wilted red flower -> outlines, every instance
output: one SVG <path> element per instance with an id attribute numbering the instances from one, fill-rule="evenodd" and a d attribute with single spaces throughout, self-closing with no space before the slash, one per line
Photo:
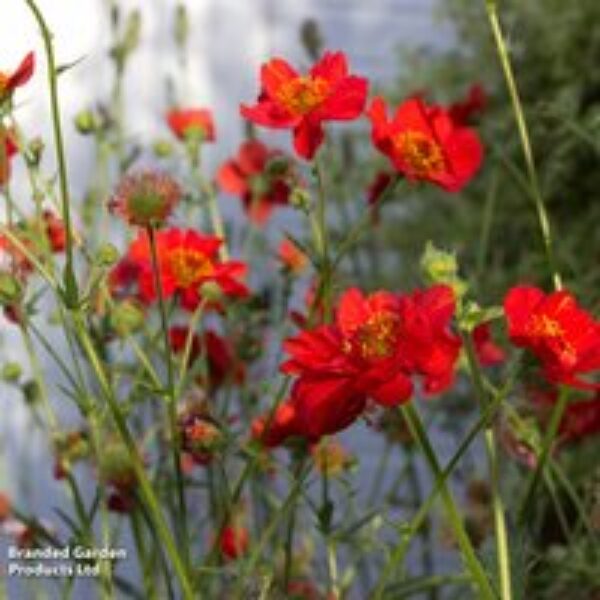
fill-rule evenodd
<path id="1" fill-rule="evenodd" d="M 196 464 L 204 465 L 209 464 L 215 454 L 224 444 L 225 440 L 222 432 L 215 422 L 207 415 L 200 412 L 189 411 L 183 414 L 180 420 L 181 439 L 182 450 L 190 456 Z"/>
<path id="2" fill-rule="evenodd" d="M 488 98 L 486 92 L 481 84 L 475 84 L 470 87 L 468 94 L 465 99 L 451 104 L 449 108 L 449 113 L 454 122 L 460 125 L 468 124 L 473 118 L 485 110 L 488 102 Z"/>
<path id="3" fill-rule="evenodd" d="M 190 365 L 204 353 L 207 363 L 208 382 L 204 382 L 201 377 L 198 382 L 202 384 L 206 384 L 212 389 L 216 389 L 229 380 L 236 383 L 242 383 L 245 377 L 245 366 L 236 356 L 233 348 L 230 342 L 213 331 L 207 330 L 200 336 L 194 333 L 191 338 L 190 357 Z M 171 347 L 176 354 L 184 351 L 189 331 L 187 327 L 178 326 L 170 328 L 169 333 Z"/>
<path id="4" fill-rule="evenodd" d="M 8 73 L 0 71 L 0 102 L 10 97 L 15 89 L 26 84 L 33 74 L 35 66 L 35 57 L 33 52 L 30 52 L 24 57 L 19 65 L 12 73 Z"/>
<path id="5" fill-rule="evenodd" d="M 187 310 L 195 310 L 203 296 L 202 285 L 210 283 L 216 284 L 224 296 L 243 298 L 248 296 L 249 292 L 246 286 L 238 280 L 246 274 L 246 265 L 242 262 L 233 260 L 221 262 L 217 255 L 222 240 L 214 236 L 205 235 L 193 230 L 173 228 L 155 233 L 159 272 L 164 297 L 178 296 L 182 307 Z M 142 230 L 130 246 L 126 255 L 116 266 L 111 275 L 111 285 L 114 291 L 118 292 L 132 285 L 137 286 L 137 296 L 144 303 L 149 304 L 157 299 L 157 291 L 155 286 L 150 244 L 146 231 Z"/>
<path id="6" fill-rule="evenodd" d="M 243 117 L 262 126 L 285 129 L 293 129 L 294 147 L 299 156 L 311 160 L 324 138 L 323 122 L 330 120 L 351 120 L 356 118 L 362 113 L 366 101 L 368 82 L 364 78 L 348 75 L 347 57 L 341 52 L 326 52 L 320 60 L 304 75 L 300 74 L 281 58 L 274 58 L 261 67 L 261 93 L 255 106 L 241 105 L 241 113 Z"/>
<path id="7" fill-rule="evenodd" d="M 217 182 L 223 191 L 240 196 L 249 218 L 259 224 L 264 223 L 269 217 L 276 206 L 282 206 L 288 204 L 290 189 L 287 179 L 289 175 L 289 163 L 285 161 L 285 157 L 280 151 L 268 148 L 261 142 L 257 140 L 249 140 L 241 144 L 237 156 L 221 165 L 217 173 Z M 282 169 L 268 169 L 274 159 L 282 159 Z"/>
<path id="8" fill-rule="evenodd" d="M 413 390 L 410 375 L 423 376 L 425 393 L 437 393 L 443 391 L 452 383 L 455 363 L 460 349 L 460 339 L 450 331 L 449 324 L 454 312 L 454 296 L 450 287 L 434 286 L 427 290 L 401 296 L 381 291 L 366 297 L 356 288 L 348 290 L 340 300 L 334 323 L 305 331 L 283 343 L 291 358 L 281 366 L 283 372 L 299 376 L 292 389 L 291 403 L 294 407 L 294 426 L 304 437 L 314 441 L 325 435 L 335 433 L 350 425 L 363 411 L 369 398 L 383 406 L 394 406 L 409 400 Z"/>
<path id="9" fill-rule="evenodd" d="M 398 107 L 392 120 L 388 120 L 386 106 L 383 98 L 375 98 L 368 113 L 372 123 L 372 139 L 375 147 L 388 157 L 398 171 L 402 173 L 410 180 L 431 182 L 450 192 L 456 192 L 463 188 L 472 178 L 480 167 L 483 154 L 481 143 L 474 131 L 455 122 L 444 108 L 436 105 L 428 105 L 419 97 L 414 97 L 405 101 Z"/>
<path id="10" fill-rule="evenodd" d="M 4 186 L 9 181 L 10 177 L 11 165 L 10 166 L 11 159 L 18 151 L 18 150 L 11 132 L 6 130 L 0 126 L 0 186 Z"/>
<path id="11" fill-rule="evenodd" d="M 249 545 L 249 535 L 246 528 L 236 523 L 232 523 L 224 527 L 221 532 L 219 538 L 219 548 L 223 557 L 227 559 L 234 560 L 242 556 L 247 552 Z"/>
<path id="12" fill-rule="evenodd" d="M 122 178 L 109 202 L 110 211 L 122 217 L 128 224 L 145 227 L 162 225 L 170 215 L 181 198 L 182 190 L 178 183 L 169 174 L 148 170 L 129 174 Z"/>
<path id="13" fill-rule="evenodd" d="M 0 523 L 4 522 L 11 514 L 12 508 L 10 500 L 7 494 L 0 492 Z"/>
<path id="14" fill-rule="evenodd" d="M 47 239 L 52 252 L 57 253 L 64 251 L 66 244 L 66 229 L 63 220 L 50 210 L 44 210 L 42 216 L 45 226 Z"/>
<path id="15" fill-rule="evenodd" d="M 215 139 L 215 128 L 212 114 L 210 110 L 197 108 L 174 108 L 169 111 L 166 118 L 169 127 L 174 135 L 182 140 L 193 138 L 198 139 L 204 142 L 213 142 Z"/>
<path id="16" fill-rule="evenodd" d="M 524 285 L 512 288 L 505 297 L 504 306 L 511 341 L 517 346 L 530 350 L 541 361 L 544 374 L 550 382 L 566 384 L 585 389 L 597 389 L 600 385 L 583 379 L 579 375 L 589 373 L 600 368 L 600 324 L 588 313 L 579 307 L 574 296 L 567 291 L 559 291 L 547 294 L 535 287 Z"/>
<path id="17" fill-rule="evenodd" d="M 293 242 L 286 238 L 280 243 L 277 256 L 284 269 L 289 272 L 295 274 L 300 274 L 308 265 L 309 260 L 305 253 L 301 250 Z"/>
<path id="18" fill-rule="evenodd" d="M 492 366 L 504 362 L 505 358 L 505 353 L 503 349 L 494 342 L 491 336 L 490 327 L 489 323 L 482 323 L 475 327 L 472 333 L 472 336 L 478 360 L 484 366 Z"/>

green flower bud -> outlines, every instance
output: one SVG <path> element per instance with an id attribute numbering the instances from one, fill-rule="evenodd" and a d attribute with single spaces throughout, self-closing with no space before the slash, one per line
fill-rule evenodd
<path id="1" fill-rule="evenodd" d="M 173 153 L 173 145 L 167 140 L 156 140 L 153 145 L 153 152 L 157 158 L 166 158 L 170 157 Z"/>
<path id="2" fill-rule="evenodd" d="M 203 283 L 200 289 L 200 292 L 203 298 L 209 302 L 217 302 L 221 301 L 223 297 L 223 293 L 221 288 L 218 283 L 212 281 L 208 281 Z"/>
<path id="3" fill-rule="evenodd" d="M 23 291 L 20 281 L 12 274 L 8 272 L 0 272 L 0 304 L 7 306 L 17 303 L 22 299 Z"/>
<path id="4" fill-rule="evenodd" d="M 308 212 L 310 209 L 311 200 L 309 192 L 304 188 L 296 187 L 292 189 L 290 194 L 289 201 L 290 205 L 295 208 L 304 212 Z"/>
<path id="5" fill-rule="evenodd" d="M 109 267 L 116 263 L 119 258 L 119 253 L 117 249 L 112 243 L 106 243 L 101 245 L 96 254 L 95 260 L 97 265 L 103 267 Z"/>
<path id="6" fill-rule="evenodd" d="M 93 112 L 89 110 L 85 110 L 78 113 L 75 118 L 75 126 L 78 132 L 84 135 L 93 134 L 98 128 L 98 123 L 96 118 Z"/>
<path id="7" fill-rule="evenodd" d="M 2 368 L 1 375 L 2 379 L 6 382 L 13 383 L 17 382 L 20 378 L 22 374 L 22 368 L 20 364 L 15 362 L 9 362 L 4 364 Z"/>
<path id="8" fill-rule="evenodd" d="M 126 337 L 136 332 L 143 326 L 145 319 L 144 313 L 137 302 L 132 300 L 125 300 L 114 307 L 110 315 L 110 321 L 113 328 L 119 337 Z"/>
<path id="9" fill-rule="evenodd" d="M 27 380 L 21 387 L 24 397 L 27 404 L 32 405 L 36 404 L 41 398 L 41 391 L 39 386 L 37 382 L 33 380 Z"/>

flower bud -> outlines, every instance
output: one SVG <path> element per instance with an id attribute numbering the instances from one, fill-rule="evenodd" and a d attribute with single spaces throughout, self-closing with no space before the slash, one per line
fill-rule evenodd
<path id="1" fill-rule="evenodd" d="M 166 158 L 170 157 L 173 153 L 173 147 L 171 143 L 167 140 L 158 140 L 153 143 L 152 149 L 153 148 L 154 155 L 158 158 Z"/>
<path id="2" fill-rule="evenodd" d="M 289 204 L 293 207 L 306 213 L 310 210 L 311 199 L 309 192 L 304 188 L 298 187 L 294 187 L 291 191 L 289 199 Z"/>
<path id="3" fill-rule="evenodd" d="M 80 134 L 85 135 L 91 134 L 97 131 L 98 127 L 98 123 L 96 118 L 93 112 L 89 110 L 83 110 L 76 115 L 75 120 L 75 126 L 77 130 Z"/>
<path id="4" fill-rule="evenodd" d="M 133 300 L 125 300 L 115 305 L 110 315 L 110 321 L 113 328 L 116 332 L 118 336 L 124 338 L 138 331 L 143 325 L 145 320 L 144 313 L 138 303 Z"/>
<path id="5" fill-rule="evenodd" d="M 1 375 L 2 378 L 5 382 L 12 383 L 18 382 L 22 374 L 22 368 L 20 364 L 15 362 L 7 362 L 2 366 Z"/>
<path id="6" fill-rule="evenodd" d="M 17 303 L 21 300 L 23 293 L 22 285 L 18 279 L 11 273 L 4 271 L 0 271 L 0 304 L 6 307 Z"/>
<path id="7" fill-rule="evenodd" d="M 109 267 L 113 265 L 118 261 L 119 257 L 119 253 L 117 249 L 112 243 L 106 243 L 101 245 L 97 251 L 95 258 L 96 264 L 101 267 Z"/>

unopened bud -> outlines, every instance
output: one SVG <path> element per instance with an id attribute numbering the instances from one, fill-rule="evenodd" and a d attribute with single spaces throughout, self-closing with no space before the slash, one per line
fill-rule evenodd
<path id="1" fill-rule="evenodd" d="M 4 381 L 12 383 L 17 382 L 20 378 L 22 374 L 22 369 L 20 364 L 15 362 L 7 362 L 2 366 L 1 376 Z"/>
<path id="2" fill-rule="evenodd" d="M 110 316 L 111 325 L 120 337 L 126 337 L 138 331 L 144 325 L 144 314 L 138 303 L 132 300 L 125 300 L 114 307 Z"/>

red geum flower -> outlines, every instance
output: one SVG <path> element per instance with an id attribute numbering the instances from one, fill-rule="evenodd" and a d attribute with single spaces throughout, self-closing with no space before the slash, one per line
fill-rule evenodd
<path id="1" fill-rule="evenodd" d="M 533 286 L 524 285 L 511 288 L 504 301 L 504 309 L 508 324 L 510 340 L 517 346 L 530 350 L 540 361 L 545 376 L 552 383 L 560 383 L 584 389 L 598 389 L 600 385 L 581 378 L 580 376 L 600 369 L 600 324 L 587 312 L 578 306 L 576 299 L 567 291 L 559 291 L 548 294 Z"/>
<path id="2" fill-rule="evenodd" d="M 460 353 L 461 345 L 460 337 L 451 331 L 450 324 L 455 311 L 455 297 L 452 288 L 446 285 L 434 285 L 427 289 L 400 296 L 399 305 L 402 326 L 399 334 L 400 350 L 412 373 L 423 377 L 423 386 L 426 394 L 438 394 L 449 388 L 453 382 L 456 362 Z"/>
<path id="3" fill-rule="evenodd" d="M 209 283 L 216 284 L 224 297 L 246 298 L 249 293 L 248 288 L 238 280 L 246 274 L 246 265 L 240 261 L 219 261 L 217 254 L 222 240 L 214 236 L 205 235 L 193 230 L 173 228 L 156 232 L 155 236 L 159 273 L 164 296 L 168 298 L 177 295 L 183 308 L 190 311 L 196 309 L 203 296 L 202 286 Z M 146 231 L 142 230 L 130 246 L 126 255 L 113 270 L 110 281 L 113 291 L 119 292 L 133 285 L 137 287 L 137 296 L 144 304 L 149 304 L 157 300 L 149 239 Z"/>
<path id="4" fill-rule="evenodd" d="M 308 265 L 309 260 L 306 254 L 301 250 L 293 242 L 286 238 L 279 245 L 277 256 L 283 268 L 288 272 L 297 275 L 303 272 Z"/>
<path id="5" fill-rule="evenodd" d="M 232 523 L 225 526 L 222 530 L 220 534 L 218 543 L 221 554 L 225 559 L 234 560 L 242 556 L 247 552 L 249 545 L 249 537 L 248 530 L 244 527 L 236 523 Z"/>
<path id="6" fill-rule="evenodd" d="M 290 189 L 287 179 L 289 175 L 289 163 L 285 162 L 285 157 L 280 151 L 268 148 L 261 142 L 257 140 L 250 140 L 242 143 L 235 158 L 230 159 L 221 165 L 216 176 L 217 182 L 224 192 L 239 195 L 249 218 L 259 224 L 264 223 L 269 217 L 276 206 L 283 206 L 287 204 L 289 199 Z M 282 159 L 282 169 L 268 169 L 274 159 Z"/>
<path id="7" fill-rule="evenodd" d="M 375 147 L 389 158 L 397 170 L 405 175 L 407 179 L 417 181 L 428 181 L 437 185 L 450 192 L 458 192 L 471 180 L 479 168 L 482 160 L 483 152 L 481 144 L 474 131 L 455 122 L 444 108 L 434 105 L 427 105 L 420 97 L 414 97 L 405 101 L 398 107 L 392 120 L 388 120 L 386 106 L 383 98 L 376 98 L 371 105 L 368 114 L 372 122 L 372 139 Z"/>
<path id="8" fill-rule="evenodd" d="M 366 100 L 368 83 L 366 79 L 348 74 L 347 57 L 341 52 L 326 52 L 307 74 L 300 74 L 284 60 L 275 57 L 261 67 L 261 93 L 255 106 L 241 105 L 241 113 L 243 117 L 262 126 L 293 130 L 294 147 L 299 156 L 311 160 L 324 138 L 323 122 L 331 120 L 353 120 L 362 114 Z"/>
<path id="9" fill-rule="evenodd" d="M 173 108 L 167 114 L 166 119 L 169 127 L 174 135 L 178 138 L 182 140 L 193 138 L 198 139 L 204 142 L 213 142 L 215 139 L 215 128 L 212 114 L 210 110 L 198 108 Z"/>
<path id="10" fill-rule="evenodd" d="M 503 349 L 494 342 L 491 336 L 490 327 L 489 323 L 482 323 L 475 327 L 472 333 L 472 336 L 478 360 L 484 366 L 492 366 L 504 362 L 505 358 L 505 353 Z"/>
<path id="11" fill-rule="evenodd" d="M 465 99 L 451 104 L 448 111 L 450 116 L 456 124 L 461 125 L 468 124 L 475 116 L 484 111 L 488 103 L 488 98 L 486 92 L 481 84 L 475 84 L 471 86 Z"/>
<path id="12" fill-rule="evenodd" d="M 8 73 L 0 71 L 0 102 L 10 97 L 15 89 L 26 84 L 33 74 L 35 66 L 35 57 L 33 52 L 30 52 L 24 57 L 19 65 L 12 73 Z"/>

